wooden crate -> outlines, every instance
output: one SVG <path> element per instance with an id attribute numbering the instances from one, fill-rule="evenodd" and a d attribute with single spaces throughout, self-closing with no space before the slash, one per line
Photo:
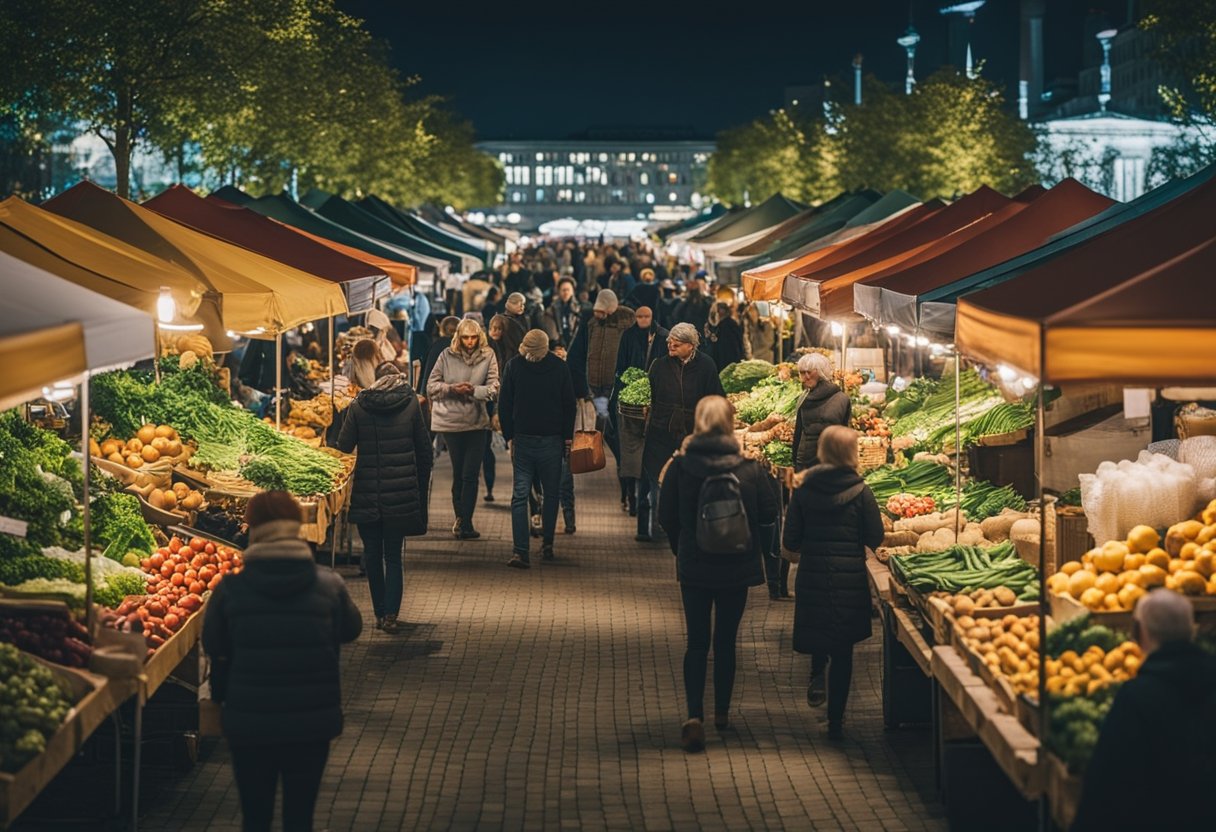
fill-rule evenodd
<path id="1" fill-rule="evenodd" d="M 1084 510 L 1079 507 L 1062 507 L 1056 510 L 1056 552 L 1055 567 L 1056 571 L 1065 563 L 1071 561 L 1079 561 L 1084 553 L 1094 547 L 1095 543 L 1088 531 L 1088 520 Z"/>

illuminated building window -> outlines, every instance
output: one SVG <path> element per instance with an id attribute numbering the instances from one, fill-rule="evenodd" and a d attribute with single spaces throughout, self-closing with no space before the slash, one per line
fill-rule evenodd
<path id="1" fill-rule="evenodd" d="M 677 184 L 678 180 L 678 175 L 674 172 L 670 172 L 668 175 L 668 184 Z"/>
<path id="2" fill-rule="evenodd" d="M 639 174 L 639 184 L 644 185 L 649 185 L 649 176 L 647 172 L 644 171 Z"/>
<path id="3" fill-rule="evenodd" d="M 647 204 L 655 204 L 655 194 L 647 192 L 645 196 L 645 200 Z"/>
<path id="4" fill-rule="evenodd" d="M 537 188 L 535 192 L 535 197 L 537 202 L 543 202 L 545 197 L 545 192 L 543 188 Z"/>
<path id="5" fill-rule="evenodd" d="M 678 201 L 678 194 L 675 192 L 671 192 L 669 195 L 669 199 L 672 203 Z"/>

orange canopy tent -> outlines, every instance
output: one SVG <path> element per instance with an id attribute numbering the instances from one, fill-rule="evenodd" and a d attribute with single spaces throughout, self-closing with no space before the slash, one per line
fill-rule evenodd
<path id="1" fill-rule="evenodd" d="M 818 263 L 792 272 L 783 287 L 782 299 L 794 306 L 821 318 L 836 315 L 852 317 L 851 291 L 845 304 L 838 296 L 829 310 L 824 308 L 825 295 L 832 294 L 860 279 L 880 272 L 906 260 L 913 264 L 923 254 L 925 259 L 933 255 L 924 253 L 948 236 L 967 228 L 997 212 L 1005 212 L 994 222 L 1012 215 L 1025 208 L 1025 204 L 1011 200 L 984 185 L 975 191 L 920 222 L 860 252 L 828 264 Z M 824 285 L 836 279 L 830 288 Z"/>
<path id="2" fill-rule="evenodd" d="M 743 272 L 742 283 L 744 294 L 752 300 L 776 301 L 780 299 L 784 281 L 790 273 L 814 264 L 835 262 L 842 258 L 864 250 L 926 219 L 946 206 L 939 199 L 930 201 L 911 208 L 874 227 L 858 229 L 843 229 L 840 233 L 851 230 L 859 230 L 857 235 L 844 234 L 839 238 L 827 240 L 825 246 L 794 258 L 780 261 Z"/>
<path id="3" fill-rule="evenodd" d="M 1210 181 L 1145 214 L 1129 220 L 1009 280 L 959 299 L 955 339 L 960 351 L 992 365 L 1001 364 L 1048 382 L 1108 379 L 1152 383 L 1209 381 L 1216 373 L 1211 328 L 1216 319 L 1202 302 L 1211 296 L 1212 230 L 1194 218 L 1216 214 L 1216 182 Z"/>
<path id="4" fill-rule="evenodd" d="M 1096 193 L 1073 179 L 1066 179 L 1046 192 L 1040 187 L 1025 209 L 963 242 L 915 265 L 902 264 L 889 273 L 864 278 L 853 285 L 853 310 L 875 323 L 897 325 L 908 330 L 916 329 L 916 298 L 920 294 L 1013 258 L 1044 243 L 1052 236 L 1108 208 L 1114 201 Z"/>

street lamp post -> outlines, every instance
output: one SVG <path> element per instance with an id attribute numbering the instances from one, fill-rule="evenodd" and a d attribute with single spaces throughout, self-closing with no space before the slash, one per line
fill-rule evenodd
<path id="1" fill-rule="evenodd" d="M 1100 70 L 1100 87 L 1098 97 L 1101 112 L 1106 112 L 1108 103 L 1111 99 L 1111 73 L 1110 54 L 1111 44 L 1117 33 L 1116 29 L 1111 28 L 1098 32 L 1096 36 L 1099 41 L 1103 51 L 1103 58 Z"/>
<path id="2" fill-rule="evenodd" d="M 977 11 L 986 4 L 986 0 L 966 0 L 966 2 L 956 3 L 940 8 L 939 12 L 944 15 L 957 14 L 961 15 L 967 22 L 967 40 L 965 60 L 965 69 L 967 77 L 974 80 L 975 76 L 971 46 L 971 30 Z"/>
<path id="3" fill-rule="evenodd" d="M 910 96 L 915 85 L 914 63 L 916 48 L 921 39 L 914 27 L 910 25 L 904 35 L 897 39 L 897 44 L 905 49 L 907 58 L 907 67 L 905 81 L 905 93 Z"/>

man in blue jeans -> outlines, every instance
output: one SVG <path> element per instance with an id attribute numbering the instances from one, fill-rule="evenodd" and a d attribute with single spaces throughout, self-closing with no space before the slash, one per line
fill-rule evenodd
<path id="1" fill-rule="evenodd" d="M 533 329 L 526 334 L 519 348 L 519 355 L 509 360 L 504 367 L 499 399 L 499 419 L 513 462 L 512 524 L 513 555 L 507 566 L 522 569 L 530 568 L 529 495 L 533 482 L 539 480 L 543 494 L 542 517 L 542 559 L 554 560 L 553 548 L 562 476 L 562 461 L 567 456 L 573 437 L 576 407 L 572 380 L 567 364 L 549 351 L 549 338 L 543 330 Z"/>

